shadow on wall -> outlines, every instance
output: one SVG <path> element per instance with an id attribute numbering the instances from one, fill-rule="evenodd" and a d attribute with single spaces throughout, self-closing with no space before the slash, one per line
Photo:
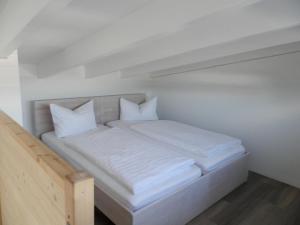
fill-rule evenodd
<path id="1" fill-rule="evenodd" d="M 297 87 L 300 83 L 299 70 L 299 66 L 295 67 L 299 62 L 297 59 L 286 61 L 284 67 L 279 59 L 284 59 L 286 56 L 279 56 L 277 57 L 249 62 L 217 67 L 210 69 L 189 72 L 157 78 L 153 78 L 156 80 L 155 85 L 171 89 L 184 89 L 188 87 L 188 89 L 199 89 L 199 87 L 209 89 L 219 90 L 221 88 L 235 88 L 240 89 L 240 88 L 252 90 L 253 89 L 258 90 L 264 88 L 270 89 L 290 87 Z M 279 62 L 278 66 L 271 65 L 272 59 Z M 300 53 L 292 54 L 289 56 L 299 57 Z"/>
<path id="2" fill-rule="evenodd" d="M 224 133 L 241 138 L 248 149 L 252 154 L 250 168 L 254 171 L 291 184 L 300 187 L 300 178 L 299 169 L 300 153 L 299 149 L 300 119 L 300 53 L 298 53 L 255 61 L 191 72 L 155 79 L 154 92 L 159 98 L 159 113 L 161 118 L 172 119 L 196 125 L 206 129 Z"/>
<path id="3" fill-rule="evenodd" d="M 0 3 L 0 12 L 1 14 L 2 10 L 4 10 L 7 4 L 8 0 L 1 0 Z"/>

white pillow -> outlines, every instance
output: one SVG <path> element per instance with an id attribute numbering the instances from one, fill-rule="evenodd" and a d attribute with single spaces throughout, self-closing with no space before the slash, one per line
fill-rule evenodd
<path id="1" fill-rule="evenodd" d="M 156 113 L 157 103 L 157 97 L 156 97 L 140 105 L 137 104 L 133 102 L 127 100 L 123 98 L 120 99 L 120 120 L 127 121 L 139 121 L 154 120 L 158 120 L 157 111 Z"/>
<path id="2" fill-rule="evenodd" d="M 50 108 L 53 120 L 55 131 L 56 136 L 60 138 L 83 133 L 96 128 L 97 126 L 95 118 L 94 109 L 94 105 L 93 101 L 91 101 L 77 108 L 73 111 L 67 108 L 53 104 L 50 104 Z"/>

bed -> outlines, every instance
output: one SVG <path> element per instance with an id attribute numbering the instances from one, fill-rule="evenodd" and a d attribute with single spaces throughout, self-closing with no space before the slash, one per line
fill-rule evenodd
<path id="1" fill-rule="evenodd" d="M 69 148 L 64 145 L 51 133 L 53 126 L 49 106 L 50 102 L 70 108 L 75 108 L 92 99 L 94 99 L 96 119 L 98 124 L 104 124 L 119 119 L 119 99 L 122 97 L 134 102 L 139 103 L 145 101 L 145 94 L 126 94 L 128 95 L 106 96 L 66 99 L 46 100 L 34 101 L 33 104 L 34 125 L 35 135 L 40 138 L 49 146 L 71 164 L 77 168 L 85 170 L 95 176 L 95 205 L 117 225 L 181 225 L 185 224 L 220 199 L 247 180 L 248 172 L 248 154 L 242 154 L 235 157 L 230 160 L 217 165 L 212 171 L 200 177 L 198 172 L 193 173 L 189 172 L 189 179 L 182 179 L 187 175 L 183 173 L 177 176 L 183 180 L 178 179 L 178 183 L 160 191 L 153 190 L 153 192 L 149 191 L 149 198 L 135 200 L 135 204 L 128 204 L 131 197 L 127 198 L 121 195 L 118 188 L 112 188 L 112 182 L 103 182 L 103 180 L 110 178 L 105 174 L 93 167 L 89 161 L 85 160 Z"/>
<path id="2" fill-rule="evenodd" d="M 79 142 L 87 136 L 94 137 L 100 128 L 81 135 L 77 135 L 70 138 L 61 139 L 55 136 L 54 132 L 49 132 L 42 135 L 42 141 L 53 149 L 67 161 L 71 162 L 73 166 L 80 170 L 87 170 L 87 172 L 95 177 L 95 182 L 97 187 L 100 188 L 108 194 L 122 206 L 134 212 L 170 193 L 176 191 L 178 188 L 187 186 L 202 175 L 201 169 L 192 163 L 188 162 L 188 165 L 174 171 L 174 173 L 168 172 L 167 176 L 163 175 L 163 180 L 158 182 L 155 186 L 155 180 L 151 181 L 152 187 L 146 184 L 146 190 L 139 191 L 139 193 L 134 194 L 125 187 L 119 182 L 104 170 L 98 167 L 96 162 L 94 163 L 89 159 L 85 157 L 79 152 L 75 150 L 77 145 L 73 143 L 78 140 Z M 146 163 L 136 157 L 129 156 L 135 164 Z M 97 149 L 102 148 L 105 154 L 107 154 L 105 149 L 109 149 L 109 148 L 98 145 Z M 125 157 L 124 154 L 120 153 L 122 161 L 123 162 Z M 144 151 L 142 149 L 138 149 L 140 151 Z M 144 149 L 146 152 L 149 149 Z M 144 156 L 149 160 L 149 157 Z M 133 166 L 138 167 L 138 164 Z M 106 134 L 104 138 L 107 138 Z M 95 154 L 91 155 L 95 157 Z M 170 158 L 169 154 L 167 158 Z M 142 168 L 136 168 L 140 170 Z M 163 172 L 160 169 L 159 172 Z M 120 137 L 118 136 L 112 136 L 115 137 Z"/>

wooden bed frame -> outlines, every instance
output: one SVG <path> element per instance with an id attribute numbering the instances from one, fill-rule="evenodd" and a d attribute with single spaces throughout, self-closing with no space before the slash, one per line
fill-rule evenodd
<path id="1" fill-rule="evenodd" d="M 0 111 L 0 225 L 86 225 L 94 225 L 94 179 L 86 173 L 77 171 L 36 138 L 27 132 L 4 113 Z"/>
<path id="2" fill-rule="evenodd" d="M 136 211 L 132 211 L 123 206 L 112 197 L 99 188 L 95 186 L 95 205 L 117 225 L 181 225 L 185 224 L 237 187 L 247 181 L 248 173 L 248 154 L 246 154 L 228 163 L 201 177 L 188 186 L 180 189 L 175 193 L 170 194 L 141 209 Z M 120 96 L 140 104 L 145 100 L 145 94 L 128 94 L 126 95 L 106 96 L 49 100 L 33 101 L 33 114 L 35 135 L 39 137 L 44 133 L 53 130 L 53 126 L 49 106 L 50 103 L 55 103 L 73 109 L 83 104 L 92 99 L 94 100 L 96 117 L 97 123 L 104 123 L 119 119 L 119 102 Z"/>

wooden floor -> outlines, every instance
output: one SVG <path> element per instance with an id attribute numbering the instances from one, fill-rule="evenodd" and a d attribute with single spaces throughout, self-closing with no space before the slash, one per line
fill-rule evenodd
<path id="1" fill-rule="evenodd" d="M 290 186 L 254 173 L 250 173 L 248 182 L 240 187 L 225 197 L 192 221 L 187 225 L 300 225 L 300 190 Z M 96 221 L 95 225 L 114 225 L 104 215 L 97 211 L 96 214 Z"/>

